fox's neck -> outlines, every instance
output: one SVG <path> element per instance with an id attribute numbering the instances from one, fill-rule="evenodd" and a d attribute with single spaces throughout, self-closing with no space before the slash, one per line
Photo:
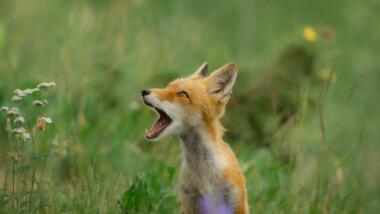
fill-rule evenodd
<path id="1" fill-rule="evenodd" d="M 216 149 L 222 141 L 221 137 L 217 136 L 210 132 L 207 127 L 189 127 L 185 132 L 179 135 L 182 143 L 183 151 L 183 164 L 195 173 L 199 172 L 199 173 L 215 168 L 215 155 Z"/>

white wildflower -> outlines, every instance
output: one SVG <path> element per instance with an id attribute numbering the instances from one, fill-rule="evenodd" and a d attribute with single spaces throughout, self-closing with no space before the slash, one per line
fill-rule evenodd
<path id="1" fill-rule="evenodd" d="M 56 83 L 52 82 L 49 83 L 52 88 L 56 87 Z"/>
<path id="2" fill-rule="evenodd" d="M 12 130 L 13 135 L 14 134 L 21 134 L 26 133 L 26 131 L 24 127 L 19 127 Z"/>
<path id="3" fill-rule="evenodd" d="M 24 129 L 26 128 L 21 127 L 17 127 L 19 128 L 16 128 L 12 130 L 12 135 L 13 133 L 17 141 L 25 142 L 31 139 L 31 135 Z"/>
<path id="4" fill-rule="evenodd" d="M 44 102 L 39 100 L 35 100 L 34 102 L 33 100 L 33 105 L 40 107 L 45 105 L 45 103 Z"/>
<path id="5" fill-rule="evenodd" d="M 52 123 L 52 119 L 49 117 L 40 117 L 39 119 L 40 121 L 44 121 L 45 123 L 50 124 Z"/>
<path id="6" fill-rule="evenodd" d="M 39 89 L 38 88 L 35 88 L 31 89 L 26 89 L 25 88 L 24 93 L 28 95 L 31 94 L 32 94 L 39 91 Z"/>
<path id="7" fill-rule="evenodd" d="M 15 96 L 13 97 L 19 97 L 21 98 L 34 93 L 40 90 L 37 88 L 33 88 L 31 89 L 29 88 L 24 90 L 16 89 L 14 92 Z"/>
<path id="8" fill-rule="evenodd" d="M 0 111 L 4 112 L 8 112 L 9 108 L 6 106 L 2 106 L 0 109 Z"/>
<path id="9" fill-rule="evenodd" d="M 37 88 L 40 89 L 44 89 L 49 90 L 55 87 L 57 85 L 53 82 L 44 82 L 39 84 L 38 84 Z"/>
<path id="10" fill-rule="evenodd" d="M 25 122 L 25 118 L 21 116 L 19 116 L 14 119 L 14 123 L 19 124 L 24 124 Z"/>
<path id="11" fill-rule="evenodd" d="M 44 89 L 50 87 L 50 84 L 48 83 L 44 82 L 39 84 L 38 83 L 37 88 L 42 89 Z"/>
<path id="12" fill-rule="evenodd" d="M 27 95 L 23 90 L 17 89 L 14 91 L 14 95 L 15 94 L 20 97 L 23 97 Z"/>
<path id="13" fill-rule="evenodd" d="M 16 95 L 12 97 L 12 102 L 18 102 L 22 100 L 22 97 L 17 95 Z"/>
<path id="14" fill-rule="evenodd" d="M 30 140 L 31 139 L 31 135 L 29 133 L 25 132 L 21 135 L 21 140 L 25 142 L 26 141 Z"/>
<path id="15" fill-rule="evenodd" d="M 10 116 L 17 116 L 21 113 L 19 113 L 19 109 L 15 107 L 12 108 L 7 111 L 7 115 Z"/>

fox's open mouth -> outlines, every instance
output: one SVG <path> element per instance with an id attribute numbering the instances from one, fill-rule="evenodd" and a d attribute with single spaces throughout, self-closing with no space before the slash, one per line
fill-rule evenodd
<path id="1" fill-rule="evenodd" d="M 171 124 L 172 120 L 167 114 L 166 112 L 161 109 L 158 108 L 149 103 L 144 100 L 144 103 L 150 107 L 158 113 L 159 117 L 157 121 L 155 122 L 150 130 L 146 130 L 145 133 L 145 137 L 148 139 L 153 139 L 160 135 L 167 127 Z"/>

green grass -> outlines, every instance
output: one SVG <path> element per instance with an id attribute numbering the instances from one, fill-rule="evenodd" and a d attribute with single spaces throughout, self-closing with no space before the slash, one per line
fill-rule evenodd
<path id="1" fill-rule="evenodd" d="M 379 36 L 380 3 L 376 0 L 318 1 L 221 1 L 155 1 L 133 0 L 89 1 L 3 0 L 0 4 L 0 105 L 12 105 L 10 100 L 14 89 L 33 87 L 43 81 L 55 81 L 57 86 L 53 94 L 49 95 L 49 104 L 46 113 L 52 117 L 54 122 L 38 140 L 36 148 L 39 155 L 37 181 L 43 172 L 45 178 L 35 206 L 44 199 L 47 205 L 37 212 L 62 213 L 115 213 L 127 207 L 130 213 L 177 213 L 180 204 L 176 198 L 178 173 L 180 164 L 180 145 L 175 136 L 154 144 L 143 139 L 144 128 L 149 127 L 154 118 L 149 110 L 139 105 L 139 91 L 144 88 L 161 87 L 174 78 L 190 74 L 204 61 L 208 62 L 211 70 L 228 62 L 236 62 L 239 67 L 239 75 L 231 104 L 223 121 L 228 130 L 225 137 L 236 153 L 246 176 L 251 213 L 375 213 L 380 208 L 379 133 L 380 118 L 378 93 L 380 89 Z M 272 114 L 270 101 L 265 93 L 268 88 L 267 77 L 280 75 L 269 82 L 275 85 L 279 102 L 291 107 L 294 122 L 282 123 L 278 114 Z M 0 181 L 2 186 L 10 161 L 7 155 L 14 146 L 5 133 L 5 117 L 0 114 Z M 300 62 L 288 57 L 283 62 L 281 57 L 295 46 L 307 50 L 313 60 L 311 64 L 312 75 L 306 77 L 301 73 L 293 72 Z M 320 39 L 314 43 L 305 41 L 301 33 L 305 26 L 314 26 Z M 329 82 L 321 70 L 328 70 L 327 78 L 335 73 L 337 80 Z M 10 208 L 0 202 L 0 213 L 8 213 Z M 332 40 L 324 39 L 323 33 L 333 31 Z M 254 123 L 265 133 L 264 137 L 258 136 Z M 263 90 L 253 93 L 251 89 L 256 87 Z M 263 142 L 270 136 L 270 146 Z"/>

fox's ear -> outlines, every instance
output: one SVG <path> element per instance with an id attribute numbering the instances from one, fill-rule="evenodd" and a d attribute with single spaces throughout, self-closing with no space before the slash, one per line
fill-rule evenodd
<path id="1" fill-rule="evenodd" d="M 208 73 L 208 65 L 207 63 L 203 63 L 192 76 L 195 77 L 207 77 Z"/>
<path id="2" fill-rule="evenodd" d="M 216 71 L 211 74 L 208 78 L 209 79 L 208 90 L 211 95 L 215 96 L 223 103 L 227 103 L 229 99 L 232 92 L 232 89 L 236 79 L 238 73 L 236 64 L 229 63 L 216 70 Z"/>

